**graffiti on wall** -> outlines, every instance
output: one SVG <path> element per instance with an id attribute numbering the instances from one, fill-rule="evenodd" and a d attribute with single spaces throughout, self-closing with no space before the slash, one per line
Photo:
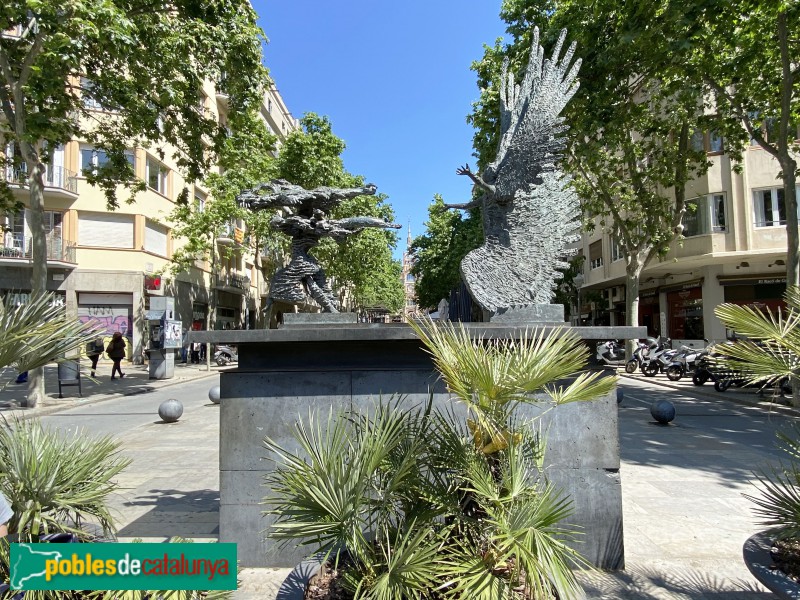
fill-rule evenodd
<path id="1" fill-rule="evenodd" d="M 133 342 L 132 337 L 133 333 L 132 318 L 129 307 L 99 306 L 80 306 L 78 312 L 78 320 L 83 323 L 90 323 L 104 330 L 103 336 L 104 348 L 108 346 L 113 334 L 118 331 L 125 337 L 126 345 L 126 356 L 129 361 L 132 356 Z M 82 349 L 82 356 L 85 356 L 85 349 Z M 108 358 L 104 351 L 102 358 Z"/>

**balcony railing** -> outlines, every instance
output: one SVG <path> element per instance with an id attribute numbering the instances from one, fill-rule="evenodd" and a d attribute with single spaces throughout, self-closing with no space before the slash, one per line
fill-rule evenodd
<path id="1" fill-rule="evenodd" d="M 73 194 L 77 194 L 77 173 L 63 167 L 47 165 L 44 177 L 44 184 L 46 187 L 57 188 L 67 191 Z M 20 167 L 6 167 L 6 182 L 27 187 L 29 179 L 27 169 Z"/>
<path id="2" fill-rule="evenodd" d="M 32 241 L 30 237 L 26 237 L 20 234 L 7 234 L 4 242 L 0 238 L 0 258 L 14 258 L 22 260 L 32 260 Z M 46 241 L 46 259 L 49 261 L 57 261 L 76 264 L 76 245 L 74 242 L 63 240 L 59 238 L 48 238 Z"/>
<path id="3" fill-rule="evenodd" d="M 217 276 L 217 286 L 220 287 L 235 288 L 244 291 L 249 291 L 250 285 L 250 279 L 248 276 L 231 273 L 219 273 Z"/>

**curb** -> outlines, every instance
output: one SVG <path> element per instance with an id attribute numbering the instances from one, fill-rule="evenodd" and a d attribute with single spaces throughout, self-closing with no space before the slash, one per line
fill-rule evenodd
<path id="1" fill-rule="evenodd" d="M 173 380 L 152 380 L 156 381 L 165 381 L 165 383 L 157 385 L 157 389 L 140 389 L 101 395 L 91 398 L 73 400 L 68 403 L 35 407 L 35 408 L 20 407 L 6 411 L 8 415 L 0 410 L 0 420 L 18 419 L 23 420 L 38 417 L 45 416 L 73 408 L 90 405 L 117 398 L 135 396 L 159 390 L 163 388 L 203 379 L 218 375 L 220 371 L 212 371 L 190 378 L 184 378 Z"/>
<path id="2" fill-rule="evenodd" d="M 640 377 L 622 372 L 617 375 L 622 379 L 627 379 L 635 381 L 645 381 L 663 387 L 679 391 L 688 395 L 718 400 L 725 400 L 734 404 L 765 409 L 769 412 L 775 412 L 787 416 L 800 417 L 800 409 L 773 402 L 768 399 L 749 398 L 740 392 L 726 392 L 706 391 L 703 386 L 693 386 L 679 385 L 673 382 L 655 377 Z"/>

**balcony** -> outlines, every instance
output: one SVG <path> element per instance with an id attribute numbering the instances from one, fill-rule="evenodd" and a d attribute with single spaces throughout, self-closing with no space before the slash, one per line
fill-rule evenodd
<path id="1" fill-rule="evenodd" d="M 231 273 L 218 273 L 216 276 L 216 288 L 225 291 L 243 295 L 249 293 L 250 285 L 250 279 L 248 276 Z"/>
<path id="2" fill-rule="evenodd" d="M 0 264 L 10 266 L 28 264 L 32 263 L 32 241 L 30 237 L 26 237 L 20 234 L 7 234 L 4 242 L 0 238 Z M 76 243 L 53 237 L 49 237 L 46 241 L 46 257 L 48 264 L 52 264 L 71 268 L 76 267 Z"/>
<path id="3" fill-rule="evenodd" d="M 44 177 L 45 193 L 72 198 L 78 197 L 78 186 L 77 173 L 62 167 L 47 165 Z M 6 167 L 6 181 L 10 184 L 14 184 L 20 186 L 20 188 L 29 188 L 29 180 L 27 170 L 21 167 Z"/>
<path id="4" fill-rule="evenodd" d="M 216 240 L 218 244 L 223 246 L 228 245 L 235 245 L 240 248 L 244 240 L 244 230 L 237 227 L 230 223 L 223 227 L 223 228 L 218 234 Z"/>

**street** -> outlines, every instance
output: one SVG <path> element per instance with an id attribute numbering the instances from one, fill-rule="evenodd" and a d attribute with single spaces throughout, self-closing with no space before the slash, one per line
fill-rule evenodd
<path id="1" fill-rule="evenodd" d="M 769 597 L 749 574 L 741 558 L 741 546 L 748 536 L 760 529 L 744 493 L 753 493 L 752 472 L 779 459 L 774 443 L 775 432 L 795 417 L 729 402 L 723 393 L 712 397 L 693 396 L 690 392 L 661 387 L 651 380 L 623 378 L 620 383 L 625 395 L 619 410 L 626 572 L 581 576 L 590 598 L 709 598 L 731 600 Z M 133 462 L 120 478 L 121 489 L 112 502 L 119 515 L 119 539 L 143 538 L 148 541 L 163 541 L 173 534 L 204 541 L 215 540 L 218 529 L 218 406 L 208 402 L 207 392 L 218 380 L 213 377 L 135 396 L 114 399 L 42 417 L 44 424 L 68 431 L 81 427 L 93 434 L 109 434 L 118 439 Z M 283 571 L 251 570 L 243 582 L 266 599 Z M 650 415 L 650 403 L 661 398 L 672 400 L 678 413 L 674 421 L 666 426 L 657 424 Z M 184 414 L 177 424 L 162 424 L 156 413 L 159 403 L 173 397 L 184 403 Z"/>

